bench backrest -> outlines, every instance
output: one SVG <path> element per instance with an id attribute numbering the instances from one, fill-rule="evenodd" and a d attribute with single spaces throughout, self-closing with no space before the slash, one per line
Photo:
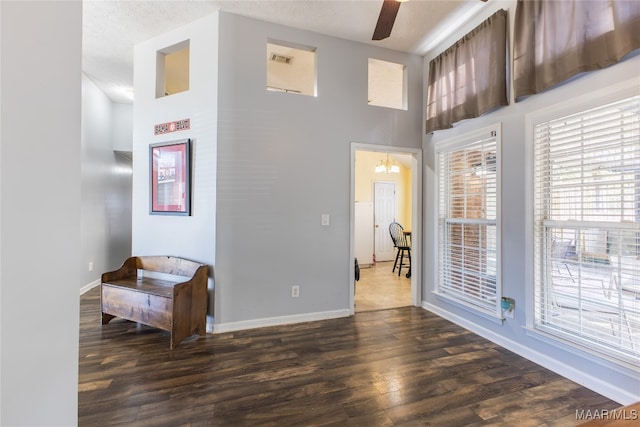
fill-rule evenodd
<path id="1" fill-rule="evenodd" d="M 169 256 L 138 256 L 136 259 L 136 267 L 143 270 L 152 271 L 180 276 L 185 276 L 190 277 L 194 275 L 197 269 L 204 265 L 199 263 L 182 258 Z"/>

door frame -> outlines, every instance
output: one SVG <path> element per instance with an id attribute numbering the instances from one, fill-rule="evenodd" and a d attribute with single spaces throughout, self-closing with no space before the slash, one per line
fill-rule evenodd
<path id="1" fill-rule="evenodd" d="M 363 143 L 351 142 L 350 151 L 350 178 L 349 195 L 350 217 L 349 248 L 350 260 L 354 259 L 355 251 L 355 167 L 356 151 L 367 151 L 394 154 L 403 154 L 412 156 L 412 203 L 411 212 L 412 244 L 411 305 L 418 307 L 422 307 L 422 282 L 423 264 L 422 251 L 423 245 L 422 236 L 423 223 L 422 225 L 423 185 L 422 149 Z M 352 260 L 349 264 L 349 311 L 352 316 L 355 312 L 355 267 Z"/>

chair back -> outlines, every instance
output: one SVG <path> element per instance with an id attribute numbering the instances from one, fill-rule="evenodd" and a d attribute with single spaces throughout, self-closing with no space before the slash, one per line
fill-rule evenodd
<path id="1" fill-rule="evenodd" d="M 566 258 L 568 252 L 570 248 L 571 241 L 567 240 L 563 241 L 555 240 L 552 243 L 552 258 Z"/>
<path id="2" fill-rule="evenodd" d="M 408 248 L 409 246 L 406 235 L 404 233 L 404 228 L 400 224 L 396 222 L 392 222 L 389 226 L 389 230 L 393 243 L 396 248 Z"/>

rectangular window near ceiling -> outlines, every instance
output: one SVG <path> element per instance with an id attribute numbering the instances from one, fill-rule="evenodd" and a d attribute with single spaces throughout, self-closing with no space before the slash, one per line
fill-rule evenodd
<path id="1" fill-rule="evenodd" d="M 156 98 L 177 94 L 189 90 L 190 74 L 190 41 L 186 40 L 179 43 L 157 51 L 156 66 Z"/>
<path id="2" fill-rule="evenodd" d="M 266 90 L 274 92 L 292 93 L 312 96 L 317 96 L 316 87 L 316 48 L 289 43 L 282 42 L 268 41 L 266 45 Z"/>
<path id="3" fill-rule="evenodd" d="M 370 58 L 368 61 L 368 105 L 407 110 L 406 66 L 402 64 Z"/>
<path id="4" fill-rule="evenodd" d="M 640 95 L 570 115 L 533 124 L 534 150 L 534 288 L 535 296 L 534 327 L 541 331 L 640 367 Z"/>
<path id="5" fill-rule="evenodd" d="M 454 143 L 436 147 L 438 190 L 438 278 L 435 293 L 496 318 L 501 318 L 499 267 L 500 252 L 499 223 L 500 202 L 499 183 L 500 165 L 499 158 L 500 135 L 497 129 L 466 137 Z"/>

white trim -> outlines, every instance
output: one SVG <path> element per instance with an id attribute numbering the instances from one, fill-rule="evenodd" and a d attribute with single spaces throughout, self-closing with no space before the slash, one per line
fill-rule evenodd
<path id="1" fill-rule="evenodd" d="M 345 317 L 349 317 L 351 314 L 347 308 L 342 310 L 337 310 L 293 315 L 273 317 L 269 318 L 254 319 L 242 321 L 213 324 L 207 318 L 207 324 L 206 329 L 208 333 L 214 333 L 214 334 L 266 327 L 284 325 L 307 322 Z"/>
<path id="2" fill-rule="evenodd" d="M 423 224 L 423 151 L 420 149 L 413 153 L 412 160 L 412 170 L 416 172 L 412 176 L 412 236 L 412 275 L 411 282 L 412 306 L 420 307 L 422 299 L 422 291 L 423 257 L 423 232 L 422 228 Z M 417 268 L 413 268 L 414 264 Z"/>
<path id="3" fill-rule="evenodd" d="M 640 231 L 640 223 L 623 221 L 619 223 L 599 221 L 591 221 L 587 220 L 583 221 L 573 220 L 555 220 L 543 219 L 542 224 L 547 227 L 562 228 L 604 228 L 612 230 Z"/>
<path id="4" fill-rule="evenodd" d="M 501 140 L 502 126 L 502 121 L 494 124 L 459 135 L 446 140 L 435 143 L 434 150 L 435 155 L 437 156 L 439 152 L 456 148 L 466 145 L 471 141 L 478 139 L 485 138 L 493 132 L 496 131 L 496 138 Z M 499 160 L 497 157 L 496 162 Z"/>
<path id="5" fill-rule="evenodd" d="M 640 80 L 636 78 L 624 81 L 582 95 L 577 97 L 573 97 L 566 101 L 557 103 L 550 106 L 541 108 L 529 113 L 525 115 L 526 133 L 530 139 L 526 140 L 533 145 L 533 128 L 536 124 L 563 116 L 572 114 L 625 99 L 635 95 L 640 91 Z"/>
<path id="6" fill-rule="evenodd" d="M 497 316 L 495 312 L 491 312 L 485 311 L 481 308 L 473 305 L 463 300 L 453 298 L 447 294 L 440 293 L 436 291 L 432 291 L 436 298 L 449 304 L 453 305 L 470 313 L 486 319 L 492 322 L 497 324 L 502 325 L 505 320 L 502 316 Z"/>
<path id="7" fill-rule="evenodd" d="M 572 341 L 568 339 L 563 339 L 551 333 L 547 333 L 538 329 L 532 329 L 523 327 L 527 335 L 540 341 L 558 348 L 608 368 L 624 375 L 637 377 L 640 373 L 640 367 L 624 363 L 619 359 L 609 357 L 602 353 L 585 346 L 577 341 Z"/>
<path id="8" fill-rule="evenodd" d="M 206 321 L 205 332 L 209 334 L 213 334 L 214 328 L 214 317 L 207 313 L 206 317 Z"/>
<path id="9" fill-rule="evenodd" d="M 423 156 L 421 148 L 413 148 L 351 142 L 349 204 L 350 214 L 349 249 L 350 259 L 354 260 L 355 254 L 354 242 L 355 220 L 355 163 L 356 151 L 366 151 L 390 153 L 408 154 L 412 156 L 412 196 L 411 220 L 412 230 L 412 245 L 411 304 L 419 308 L 422 300 L 422 237 L 422 225 L 423 220 L 422 213 L 423 193 L 422 189 L 423 179 Z M 349 300 L 350 314 L 355 314 L 355 284 L 354 277 L 355 271 L 354 262 L 349 262 Z"/>
<path id="10" fill-rule="evenodd" d="M 451 313 L 424 300 L 422 308 L 456 324 L 496 344 L 575 382 L 623 405 L 631 404 L 640 400 L 640 395 L 613 385 L 576 368 L 577 364 L 568 365 L 557 360 L 550 356 L 532 349 L 515 341 L 508 339 L 501 335 L 480 326 L 469 320 Z M 601 365 L 601 361 L 589 359 Z"/>
<path id="11" fill-rule="evenodd" d="M 101 279 L 96 279 L 96 280 L 88 284 L 87 284 L 80 288 L 80 295 L 82 295 L 86 293 L 92 289 L 100 285 L 101 283 Z"/>
<path id="12" fill-rule="evenodd" d="M 527 114 L 525 117 L 525 201 L 525 263 L 524 267 L 525 275 L 525 323 L 526 327 L 532 329 L 535 321 L 535 299 L 534 274 L 534 210 L 535 205 L 534 194 L 534 127 L 531 115 Z"/>

